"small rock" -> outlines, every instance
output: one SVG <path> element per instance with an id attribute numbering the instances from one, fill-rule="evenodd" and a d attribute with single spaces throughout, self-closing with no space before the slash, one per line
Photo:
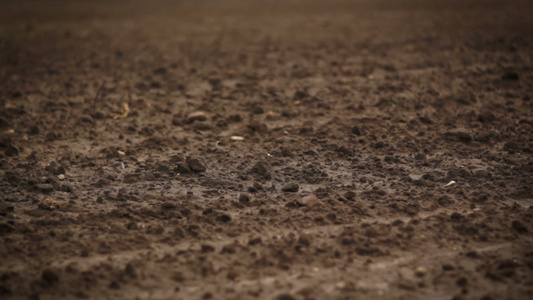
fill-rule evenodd
<path id="1" fill-rule="evenodd" d="M 79 122 L 82 123 L 90 123 L 88 124 L 94 123 L 94 121 L 91 116 L 85 115 L 84 115 L 80 117 Z"/>
<path id="2" fill-rule="evenodd" d="M 257 238 L 250 239 L 248 243 L 248 245 L 253 246 L 259 244 L 263 243 L 262 242 L 262 241 L 261 237 L 257 237 Z"/>
<path id="3" fill-rule="evenodd" d="M 196 121 L 206 121 L 208 118 L 206 113 L 201 111 L 196 111 L 198 112 L 194 112 L 188 115 L 186 119 L 186 123 L 192 123 Z"/>
<path id="4" fill-rule="evenodd" d="M 468 282 L 468 280 L 464 277 L 460 277 L 462 278 L 459 278 L 456 282 L 457 285 L 464 288 L 465 287 L 467 286 Z"/>
<path id="5" fill-rule="evenodd" d="M 61 206 L 61 204 L 57 201 L 49 199 L 45 199 L 38 204 L 38 208 L 40 209 L 47 210 L 52 210 L 59 209 Z"/>
<path id="6" fill-rule="evenodd" d="M 356 193 L 352 191 L 349 191 L 344 194 L 344 198 L 351 201 L 355 199 L 356 195 Z"/>
<path id="7" fill-rule="evenodd" d="M 56 177 L 60 180 L 64 180 L 65 179 L 65 175 L 64 174 L 60 174 Z"/>
<path id="8" fill-rule="evenodd" d="M 173 170 L 181 174 L 187 174 L 192 172 L 190 168 L 187 164 L 183 163 L 178 163 L 177 167 Z"/>
<path id="9" fill-rule="evenodd" d="M 161 208 L 161 209 L 166 211 L 171 210 L 173 210 L 177 208 L 176 204 L 172 202 L 168 201 L 166 201 L 162 203 Z"/>
<path id="10" fill-rule="evenodd" d="M 258 133 L 263 133 L 268 131 L 268 128 L 266 124 L 254 121 L 248 124 L 247 127 L 250 131 Z"/>
<path id="11" fill-rule="evenodd" d="M 37 190 L 38 190 L 43 193 L 50 193 L 54 191 L 55 190 L 53 185 L 51 184 L 40 184 L 36 185 Z"/>
<path id="12" fill-rule="evenodd" d="M 258 162 L 252 167 L 251 172 L 260 175 L 265 179 L 269 180 L 271 179 L 271 175 L 269 171 L 268 170 L 268 164 L 265 162 Z"/>
<path id="13" fill-rule="evenodd" d="M 245 193 L 241 193 L 239 196 L 239 202 L 244 203 L 249 203 L 250 201 L 250 195 Z"/>
<path id="14" fill-rule="evenodd" d="M 351 132 L 355 135 L 359 136 L 361 135 L 361 131 L 358 126 L 353 126 L 351 130 Z"/>
<path id="15" fill-rule="evenodd" d="M 415 269 L 415 275 L 418 277 L 423 277 L 427 275 L 428 274 L 428 270 L 424 267 L 420 266 Z"/>
<path id="16" fill-rule="evenodd" d="M 457 129 L 452 129 L 448 131 L 444 134 L 445 138 L 450 141 L 457 141 L 465 143 L 470 143 L 473 139 L 472 135 L 465 129 L 461 128 L 455 128 Z"/>
<path id="17" fill-rule="evenodd" d="M 233 114 L 235 115 L 230 115 L 227 119 L 228 123 L 234 123 L 241 122 L 243 120 L 241 116 L 238 114 Z"/>
<path id="18" fill-rule="evenodd" d="M 470 170 L 466 167 L 458 167 L 460 168 L 450 169 L 451 170 L 447 171 L 446 178 L 451 180 L 461 178 L 468 178 L 473 175 L 472 174 Z M 452 186 L 455 183 L 451 183 Z"/>
<path id="19" fill-rule="evenodd" d="M 200 172 L 204 172 L 206 171 L 206 167 L 198 160 L 200 159 L 194 158 L 189 156 L 189 157 L 186 158 L 186 161 L 189 167 L 192 171 L 200 173 Z"/>
<path id="20" fill-rule="evenodd" d="M 211 245 L 207 244 L 203 244 L 201 247 L 201 252 L 203 253 L 214 252 L 215 250 L 215 248 Z"/>
<path id="21" fill-rule="evenodd" d="M 5 155 L 8 156 L 18 156 L 20 152 L 18 148 L 11 144 L 10 143 L 7 147 L 7 149 L 5 151 Z"/>
<path id="22" fill-rule="evenodd" d="M 287 148 L 283 148 L 281 151 L 281 154 L 285 157 L 292 157 L 294 155 L 291 150 Z"/>
<path id="23" fill-rule="evenodd" d="M 265 116 L 267 118 L 265 119 L 271 120 L 275 118 L 275 113 L 271 111 L 268 111 Z"/>
<path id="24" fill-rule="evenodd" d="M 320 202 L 316 195 L 312 194 L 305 196 L 299 200 L 299 204 L 311 208 L 319 204 L 320 204 Z"/>
<path id="25" fill-rule="evenodd" d="M 291 183 L 286 185 L 281 189 L 285 192 L 298 192 L 299 188 L 299 185 L 295 183 Z"/>
<path id="26" fill-rule="evenodd" d="M 125 268 L 124 271 L 125 275 L 129 276 L 131 278 L 136 278 L 137 276 L 137 275 L 133 266 L 131 263 L 128 263 Z"/>
<path id="27" fill-rule="evenodd" d="M 217 216 L 216 215 L 215 220 L 222 223 L 226 223 L 231 221 L 231 217 L 230 216 L 225 214 L 222 214 Z"/>

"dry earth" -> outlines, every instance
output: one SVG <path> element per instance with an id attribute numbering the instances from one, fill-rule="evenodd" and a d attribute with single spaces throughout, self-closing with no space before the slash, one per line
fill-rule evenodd
<path id="1" fill-rule="evenodd" d="M 431 299 L 533 299 L 533 122 L 531 98 L 533 94 L 533 2 L 521 1 L 0 1 L 0 299 Z"/>

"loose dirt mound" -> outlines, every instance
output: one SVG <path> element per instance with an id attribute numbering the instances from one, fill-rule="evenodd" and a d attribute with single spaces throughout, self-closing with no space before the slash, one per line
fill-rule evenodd
<path id="1" fill-rule="evenodd" d="M 533 161 L 532 116 L 533 76 L 533 24 L 531 3 L 521 2 L 380 1 L 208 2 L 71 2 L 2 3 L 0 35 L 0 190 L 0 298 L 5 299 L 252 299 L 533 299 Z"/>

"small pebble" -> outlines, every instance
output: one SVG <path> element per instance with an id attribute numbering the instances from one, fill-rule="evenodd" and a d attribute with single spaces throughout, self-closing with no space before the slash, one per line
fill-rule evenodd
<path id="1" fill-rule="evenodd" d="M 40 209 L 47 210 L 54 210 L 60 208 L 61 204 L 57 201 L 49 199 L 45 199 L 38 204 L 38 208 Z"/>
<path id="2" fill-rule="evenodd" d="M 196 121 L 206 121 L 208 118 L 206 113 L 201 111 L 196 111 L 198 112 L 194 112 L 188 115 L 186 119 L 186 123 L 192 123 Z"/>
<path id="3" fill-rule="evenodd" d="M 295 183 L 291 183 L 286 185 L 281 189 L 285 192 L 298 192 L 299 188 L 299 185 Z"/>
<path id="4" fill-rule="evenodd" d="M 60 174 L 56 177 L 60 180 L 64 180 L 65 179 L 65 175 L 64 174 Z"/>
<path id="5" fill-rule="evenodd" d="M 54 191 L 55 190 L 53 185 L 51 184 L 38 184 L 36 187 L 39 191 L 46 194 L 46 193 L 50 193 Z"/>
<path id="6" fill-rule="evenodd" d="M 239 196 L 239 202 L 244 203 L 249 203 L 250 201 L 250 195 L 246 193 L 241 193 Z"/>
<path id="7" fill-rule="evenodd" d="M 424 267 L 420 267 L 422 266 L 415 268 L 415 275 L 418 277 L 423 277 L 428 274 L 428 270 Z"/>
<path id="8" fill-rule="evenodd" d="M 192 171 L 197 172 L 204 172 L 206 171 L 206 167 L 199 161 L 199 159 L 188 156 L 186 159 L 187 164 Z"/>
<path id="9" fill-rule="evenodd" d="M 318 204 L 320 204 L 320 202 L 316 195 L 312 194 L 310 194 L 300 199 L 299 204 L 311 208 L 317 205 Z"/>

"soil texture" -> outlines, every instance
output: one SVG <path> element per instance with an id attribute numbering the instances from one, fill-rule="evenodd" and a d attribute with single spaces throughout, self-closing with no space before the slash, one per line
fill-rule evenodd
<path id="1" fill-rule="evenodd" d="M 311 1 L 0 1 L 0 299 L 533 299 L 533 22 L 531 1 Z"/>

